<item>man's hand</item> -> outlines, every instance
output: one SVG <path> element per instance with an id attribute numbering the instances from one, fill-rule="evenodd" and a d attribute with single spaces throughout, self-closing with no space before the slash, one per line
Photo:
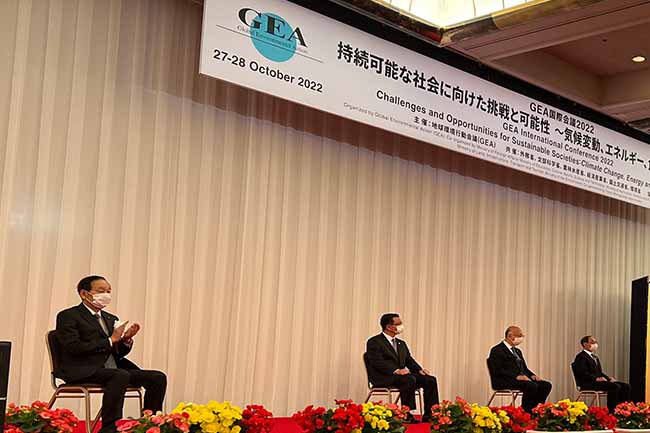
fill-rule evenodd
<path id="1" fill-rule="evenodd" d="M 542 379 L 542 378 L 536 375 L 534 375 L 531 377 L 533 381 L 541 381 Z"/>
<path id="2" fill-rule="evenodd" d="M 408 375 L 410 372 L 408 368 L 403 368 L 395 371 L 394 374 L 399 375 Z"/>
<path id="3" fill-rule="evenodd" d="M 125 340 L 130 340 L 138 333 L 141 328 L 139 324 L 138 323 L 134 323 L 124 334 L 122 338 Z"/>
<path id="4" fill-rule="evenodd" d="M 607 379 L 606 378 L 601 376 L 601 377 L 596 378 L 596 382 L 607 382 Z"/>
<path id="5" fill-rule="evenodd" d="M 127 320 L 126 322 L 119 326 L 115 328 L 110 338 L 112 343 L 115 344 L 119 342 L 122 338 L 122 333 L 123 335 L 126 326 L 129 322 Z"/>
<path id="6" fill-rule="evenodd" d="M 421 375 L 429 376 L 432 374 L 426 369 L 421 369 L 419 373 Z"/>
<path id="7" fill-rule="evenodd" d="M 616 382 L 616 379 L 614 377 L 610 377 L 609 380 L 611 382 Z"/>
<path id="8" fill-rule="evenodd" d="M 530 378 L 524 375 L 518 375 L 516 378 L 516 380 L 525 381 L 530 381 Z"/>

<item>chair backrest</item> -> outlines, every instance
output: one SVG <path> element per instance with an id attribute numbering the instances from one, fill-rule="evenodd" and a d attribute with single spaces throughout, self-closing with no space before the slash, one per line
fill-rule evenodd
<path id="1" fill-rule="evenodd" d="M 50 363 L 50 367 L 51 383 L 53 388 L 57 388 L 56 378 L 54 373 L 58 368 L 60 364 L 61 352 L 55 330 L 49 330 L 46 334 L 46 345 L 48 352 Z"/>
<path id="2" fill-rule="evenodd" d="M 367 380 L 368 386 L 369 389 L 373 387 L 373 386 L 370 380 L 369 369 L 368 354 L 366 351 L 363 355 L 364 366 L 366 371 Z"/>
<path id="3" fill-rule="evenodd" d="M 571 368 L 575 383 L 578 390 L 579 392 L 582 385 L 582 383 L 580 383 L 578 375 L 576 371 L 576 368 L 575 361 L 571 363 Z"/>
<path id="4" fill-rule="evenodd" d="M 492 389 L 496 391 L 497 390 L 494 385 L 495 369 L 495 365 L 494 367 L 493 363 L 489 357 L 486 359 L 486 363 L 490 379 L 491 387 Z"/>

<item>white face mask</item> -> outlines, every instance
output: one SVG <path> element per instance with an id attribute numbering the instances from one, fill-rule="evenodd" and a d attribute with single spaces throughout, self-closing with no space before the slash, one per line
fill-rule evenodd
<path id="1" fill-rule="evenodd" d="M 525 337 L 515 337 L 513 340 L 513 346 L 517 346 L 521 344 L 523 342 L 524 338 Z"/>
<path id="2" fill-rule="evenodd" d="M 598 343 L 595 343 L 591 345 L 591 352 L 593 352 L 597 351 L 598 347 Z"/>
<path id="3" fill-rule="evenodd" d="M 396 330 L 397 334 L 402 334 L 404 330 L 404 325 L 396 325 Z"/>
<path id="4" fill-rule="evenodd" d="M 111 293 L 100 293 L 98 294 L 94 294 L 93 297 L 92 304 L 96 307 L 100 309 L 106 308 L 111 302 Z"/>

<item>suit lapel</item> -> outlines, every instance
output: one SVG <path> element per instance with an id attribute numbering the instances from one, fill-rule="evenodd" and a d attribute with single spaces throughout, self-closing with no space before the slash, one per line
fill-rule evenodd
<path id="1" fill-rule="evenodd" d="M 109 336 L 113 333 L 114 327 L 115 322 L 112 316 L 110 317 L 109 318 L 107 314 L 102 314 L 102 316 L 105 322 L 109 332 Z"/>
<path id="2" fill-rule="evenodd" d="M 593 365 L 600 374 L 599 361 L 591 355 L 585 352 L 585 354 L 590 360 Z"/>
<path id="3" fill-rule="evenodd" d="M 399 362 L 400 360 L 398 354 L 397 354 L 392 346 L 386 337 L 382 334 L 380 334 L 380 337 L 383 342 L 385 346 L 389 351 L 391 355 L 395 357 Z M 399 349 L 399 343 L 398 345 L 398 351 Z"/>
<path id="4" fill-rule="evenodd" d="M 94 327 L 103 335 L 108 336 L 103 330 L 99 323 L 97 319 L 82 302 L 78 307 L 80 314 L 90 325 Z M 110 332 L 112 332 L 112 328 L 113 324 L 110 324 L 105 315 L 102 316 Z"/>
<path id="5" fill-rule="evenodd" d="M 508 355 L 516 360 L 516 356 L 513 354 L 512 350 L 509 349 L 503 341 L 501 344 L 502 348 Z M 516 347 L 515 350 L 517 350 Z"/>

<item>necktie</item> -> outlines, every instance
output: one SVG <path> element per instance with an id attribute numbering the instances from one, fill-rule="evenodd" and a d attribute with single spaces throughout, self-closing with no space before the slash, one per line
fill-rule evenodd
<path id="1" fill-rule="evenodd" d="M 106 368 L 117 368 L 117 365 L 114 357 L 112 353 L 110 353 L 104 364 L 105 369 Z M 106 324 L 101 316 L 99 312 L 95 314 L 95 316 L 98 321 L 100 326 L 106 335 L 110 335 L 110 334 L 106 325 Z"/>
<path id="2" fill-rule="evenodd" d="M 396 338 L 393 338 L 392 341 L 392 345 L 394 350 L 398 355 L 397 343 Z"/>
<path id="3" fill-rule="evenodd" d="M 516 359 L 516 364 L 520 371 L 520 374 L 525 375 L 524 369 L 523 368 L 523 364 L 522 360 L 516 351 L 517 350 L 513 347 L 512 346 L 511 351 Z"/>
<path id="4" fill-rule="evenodd" d="M 107 327 L 100 313 L 99 312 L 95 314 L 95 316 L 98 321 L 100 325 L 100 326 L 106 335 L 109 336 L 108 328 Z"/>

